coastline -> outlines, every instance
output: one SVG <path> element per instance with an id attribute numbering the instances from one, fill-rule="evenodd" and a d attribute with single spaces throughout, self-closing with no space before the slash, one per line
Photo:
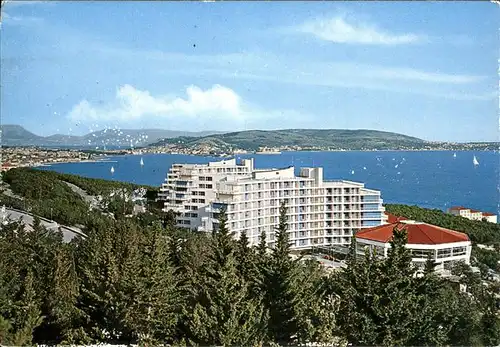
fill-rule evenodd
<path id="1" fill-rule="evenodd" d="M 406 152 L 441 152 L 460 153 L 471 152 L 500 153 L 498 150 L 468 149 L 455 150 L 447 149 L 384 149 L 378 150 L 376 149 L 364 150 L 309 150 L 283 150 L 278 153 L 274 152 L 264 153 L 266 152 L 248 152 L 244 153 L 238 152 L 234 153 L 204 153 L 185 151 L 187 152 L 171 151 L 149 151 L 139 152 L 135 150 L 131 153 L 123 153 L 123 150 L 119 153 L 109 153 L 97 155 L 92 159 L 74 160 L 69 159 L 61 161 L 41 162 L 21 164 L 13 167 L 47 167 L 59 164 L 64 164 L 108 162 L 116 162 L 112 160 L 114 157 L 129 156 L 139 156 L 160 154 L 171 155 L 184 155 L 201 157 L 228 158 L 243 156 L 277 156 L 289 153 L 311 153 L 332 152 L 337 153 L 344 152 L 348 153 L 359 152 L 380 152 L 384 153 L 391 152 L 397 153 Z"/>

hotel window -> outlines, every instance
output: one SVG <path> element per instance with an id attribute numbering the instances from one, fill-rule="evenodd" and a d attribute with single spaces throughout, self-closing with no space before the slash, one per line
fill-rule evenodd
<path id="1" fill-rule="evenodd" d="M 212 184 L 208 184 L 207 183 L 206 188 L 211 189 L 212 189 L 213 185 Z"/>
<path id="2" fill-rule="evenodd" d="M 444 249 L 439 249 L 438 251 L 437 258 L 444 258 L 451 257 L 452 253 L 452 249 L 450 248 L 446 248 Z"/>
<path id="3" fill-rule="evenodd" d="M 384 249 L 383 247 L 375 246 L 374 246 L 373 250 L 376 255 L 383 256 L 384 254 Z"/>
<path id="4" fill-rule="evenodd" d="M 457 247 L 453 248 L 453 256 L 457 256 L 466 255 L 466 248 L 465 246 L 463 247 Z"/>
<path id="5" fill-rule="evenodd" d="M 207 182 L 208 181 L 212 181 L 213 178 L 211 177 L 206 177 Z"/>
<path id="6" fill-rule="evenodd" d="M 430 257 L 428 256 L 430 255 L 433 259 L 434 255 L 434 251 L 433 250 L 417 249 L 412 249 L 411 252 L 413 258 L 422 258 L 422 259 Z"/>

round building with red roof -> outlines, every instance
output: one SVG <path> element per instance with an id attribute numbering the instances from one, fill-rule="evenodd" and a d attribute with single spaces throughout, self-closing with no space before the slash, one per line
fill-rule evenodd
<path id="1" fill-rule="evenodd" d="M 411 251 L 414 264 L 418 266 L 423 266 L 427 260 L 429 256 L 433 259 L 439 269 L 454 262 L 462 261 L 470 265 L 470 258 L 472 246 L 470 239 L 466 234 L 452 230 L 425 223 L 408 220 L 404 218 L 388 215 L 388 224 L 378 226 L 361 230 L 356 234 L 356 240 L 358 248 L 358 252 L 364 252 L 365 247 L 375 252 L 380 255 L 386 257 L 390 248 L 390 242 L 393 236 L 394 229 L 406 230 L 408 239 L 407 246 Z"/>

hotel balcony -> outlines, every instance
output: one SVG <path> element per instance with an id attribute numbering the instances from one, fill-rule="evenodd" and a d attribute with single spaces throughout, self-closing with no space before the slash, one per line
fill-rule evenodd
<path id="1" fill-rule="evenodd" d="M 181 212 L 181 214 L 184 210 L 184 207 L 181 205 L 169 203 L 165 203 L 163 209 L 165 211 L 173 210 L 175 212 Z"/>
<path id="2" fill-rule="evenodd" d="M 237 194 L 241 192 L 240 187 L 225 186 L 221 185 L 217 185 L 217 192 L 220 194 L 226 195 L 230 195 Z"/>

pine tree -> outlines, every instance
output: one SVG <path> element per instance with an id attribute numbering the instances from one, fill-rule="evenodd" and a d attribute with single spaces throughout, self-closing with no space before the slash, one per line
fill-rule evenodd
<path id="1" fill-rule="evenodd" d="M 111 343 L 120 342 L 129 343 L 133 341 L 133 333 L 124 322 L 127 307 L 134 298 L 127 295 L 122 288 L 124 285 L 123 274 L 136 270 L 139 264 L 139 246 L 140 238 L 136 229 L 125 221 L 119 221 L 112 223 L 101 221 L 96 224 L 92 230 L 87 230 L 87 238 L 79 244 L 77 256 L 77 266 L 79 275 L 81 279 L 80 294 L 77 306 L 82 314 L 79 324 L 87 334 L 81 338 Z"/>
<path id="2" fill-rule="evenodd" d="M 238 273 L 234 242 L 226 226 L 225 212 L 223 211 L 219 218 L 219 227 L 213 234 L 209 259 L 203 271 L 203 281 L 197 288 L 193 288 L 193 295 L 196 299 L 196 304 L 189 318 L 189 339 L 191 343 L 205 345 L 253 345 L 258 344 L 263 340 L 262 317 L 262 310 L 255 300 L 251 298 L 249 287 Z"/>
<path id="3" fill-rule="evenodd" d="M 299 281 L 301 284 L 300 293 L 296 307 L 296 315 L 298 324 L 297 337 L 298 344 L 303 344 L 311 342 L 339 345 L 339 341 L 334 334 L 336 323 L 337 299 L 328 293 L 326 277 L 327 275 L 317 262 L 311 260 L 307 262 L 301 272 Z"/>
<path id="4" fill-rule="evenodd" d="M 50 283 L 51 289 L 47 296 L 47 302 L 49 310 L 49 323 L 55 336 L 55 343 L 71 343 L 73 336 L 73 327 L 74 321 L 78 319 L 80 313 L 76 306 L 77 300 L 79 293 L 79 283 L 74 259 L 72 249 L 66 245 L 61 245 L 57 250 L 53 262 L 54 269 L 52 275 L 52 279 Z"/>
<path id="5" fill-rule="evenodd" d="M 351 243 L 351 250 L 347 259 L 347 267 L 334 273 L 327 281 L 329 289 L 328 294 L 338 298 L 337 326 L 333 335 L 343 336 L 354 345 L 377 345 L 378 341 L 378 316 L 376 312 L 376 305 L 378 305 L 379 296 L 377 292 L 382 284 L 378 283 L 385 281 L 382 277 L 382 264 L 380 259 L 376 258 L 369 252 L 365 252 L 365 256 L 358 256 L 356 252 L 356 242 L 354 238 Z"/>
<path id="6" fill-rule="evenodd" d="M 246 231 L 242 231 L 240 237 L 237 242 L 236 247 L 235 255 L 237 260 L 237 268 L 240 274 L 244 280 L 248 283 L 254 284 L 257 274 L 258 269 L 257 268 L 256 254 L 254 251 L 254 249 L 249 246 L 249 241 L 247 236 Z"/>
<path id="7" fill-rule="evenodd" d="M 412 263 L 412 258 L 410 250 L 406 248 L 407 238 L 407 233 L 405 229 L 399 229 L 396 227 L 393 231 L 393 236 L 390 242 L 391 248 L 389 249 L 387 258 L 383 264 L 383 276 L 385 280 L 382 288 L 377 288 L 377 303 L 375 312 L 379 318 L 379 323 L 382 328 L 379 332 L 378 343 L 385 345 L 407 345 L 409 341 L 414 338 L 414 334 L 416 321 L 416 313 L 419 312 L 419 304 L 415 287 L 414 277 L 416 270 Z"/>
<path id="8" fill-rule="evenodd" d="M 300 293 L 299 274 L 299 267 L 297 262 L 291 259 L 290 252 L 291 247 L 287 230 L 287 208 L 283 202 L 280 207 L 280 217 L 278 227 L 276 231 L 276 237 L 275 245 L 270 256 L 268 265 L 264 274 L 266 290 L 264 302 L 269 314 L 268 329 L 268 338 L 273 341 L 279 344 L 288 344 L 295 341 L 298 329 L 298 325 L 296 313 L 296 307 Z"/>
<path id="9" fill-rule="evenodd" d="M 10 335 L 6 340 L 12 344 L 18 346 L 31 345 L 34 331 L 43 321 L 42 313 L 40 308 L 41 303 L 36 293 L 34 282 L 34 277 L 32 272 L 28 270 L 23 281 L 23 283 L 20 300 L 17 301 L 14 305 L 16 313 L 14 321 L 12 325 L 13 330 Z"/>
<path id="10" fill-rule="evenodd" d="M 124 321 L 133 331 L 137 338 L 139 343 L 171 343 L 176 341 L 178 322 L 182 308 L 181 289 L 169 259 L 168 239 L 158 227 L 154 226 L 143 230 L 143 240 L 140 247 L 142 251 L 141 257 L 131 265 L 130 270 L 135 269 L 135 273 L 128 272 L 124 273 L 126 293 L 135 299 L 127 306 Z M 140 268 L 134 268 L 136 264 Z"/>

